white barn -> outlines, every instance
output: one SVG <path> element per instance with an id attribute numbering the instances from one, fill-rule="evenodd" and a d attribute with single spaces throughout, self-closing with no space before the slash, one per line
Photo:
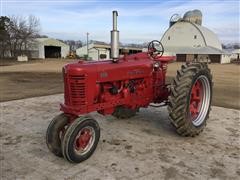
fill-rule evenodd
<path id="1" fill-rule="evenodd" d="M 92 60 L 98 61 L 99 60 L 106 60 L 110 59 L 111 45 L 103 42 L 97 42 L 99 41 L 91 43 L 88 46 L 88 52 L 87 51 L 87 47 L 86 45 L 77 49 L 76 50 L 76 54 L 80 57 L 86 58 L 88 53 L 89 59 Z M 121 46 L 119 48 L 119 53 L 120 55 L 123 54 L 124 51 L 128 51 L 129 54 L 133 54 L 135 53 L 142 52 L 142 48 L 135 47 Z"/>
<path id="2" fill-rule="evenodd" d="M 88 55 L 91 60 L 103 60 L 110 59 L 110 46 L 104 43 L 97 43 L 99 44 L 95 43 L 92 43 L 88 45 L 88 51 L 87 53 L 87 47 L 86 45 L 77 49 L 76 50 L 76 54 L 80 57 L 86 57 L 88 52 L 89 54 Z"/>
<path id="3" fill-rule="evenodd" d="M 206 61 L 216 63 L 230 63 L 230 59 L 228 53 L 222 50 L 222 46 L 216 34 L 212 31 L 205 27 L 201 25 L 202 21 L 202 16 L 200 10 L 195 10 L 193 11 L 189 11 L 185 14 L 183 18 L 178 17 L 177 19 L 170 21 L 170 26 L 167 30 L 162 37 L 161 42 L 165 48 L 165 52 L 176 55 L 178 61 L 184 62 L 187 61 Z"/>
<path id="4" fill-rule="evenodd" d="M 236 49 L 232 51 L 231 59 L 234 60 L 238 60 L 239 62 L 240 58 L 240 49 Z"/>
<path id="5" fill-rule="evenodd" d="M 31 47 L 31 58 L 38 58 L 42 59 L 49 58 L 66 58 L 66 57 L 69 53 L 70 49 L 69 45 L 66 44 L 58 40 L 51 38 L 36 38 L 34 42 Z"/>

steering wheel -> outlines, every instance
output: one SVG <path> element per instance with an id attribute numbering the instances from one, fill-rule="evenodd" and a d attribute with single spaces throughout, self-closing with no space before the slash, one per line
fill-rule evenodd
<path id="1" fill-rule="evenodd" d="M 155 40 L 151 41 L 148 45 L 148 51 L 149 55 L 153 58 L 156 58 L 157 56 L 161 57 L 163 55 L 164 51 L 164 50 L 163 46 L 161 42 L 157 40 Z"/>

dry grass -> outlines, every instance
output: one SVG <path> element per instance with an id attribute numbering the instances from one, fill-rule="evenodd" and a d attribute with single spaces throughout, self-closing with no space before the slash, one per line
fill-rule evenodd
<path id="1" fill-rule="evenodd" d="M 217 106 L 230 108 L 239 109 L 240 109 L 240 66 L 235 64 L 210 64 L 209 66 L 213 75 L 213 80 L 214 84 L 213 91 L 213 104 Z M 176 70 L 181 68 L 181 63 L 173 63 L 169 65 L 169 67 L 167 75 L 169 77 L 175 77 L 176 71 Z"/>

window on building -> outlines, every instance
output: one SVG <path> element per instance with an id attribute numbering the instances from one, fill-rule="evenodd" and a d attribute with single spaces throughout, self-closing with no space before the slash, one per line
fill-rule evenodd
<path id="1" fill-rule="evenodd" d="M 170 40 L 170 36 L 168 36 L 168 40 Z"/>
<path id="2" fill-rule="evenodd" d="M 194 35 L 194 39 L 197 39 L 197 35 Z"/>
<path id="3" fill-rule="evenodd" d="M 105 54 L 100 54 L 100 59 L 106 59 L 107 57 L 107 55 Z"/>

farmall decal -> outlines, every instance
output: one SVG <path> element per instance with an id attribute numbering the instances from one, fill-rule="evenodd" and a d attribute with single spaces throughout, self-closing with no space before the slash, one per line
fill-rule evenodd
<path id="1" fill-rule="evenodd" d="M 107 78 L 108 77 L 108 73 L 106 72 L 100 72 L 100 77 L 103 78 Z"/>
<path id="2" fill-rule="evenodd" d="M 136 69 L 134 70 L 128 71 L 128 75 L 139 75 L 144 74 L 144 70 L 140 69 Z"/>

